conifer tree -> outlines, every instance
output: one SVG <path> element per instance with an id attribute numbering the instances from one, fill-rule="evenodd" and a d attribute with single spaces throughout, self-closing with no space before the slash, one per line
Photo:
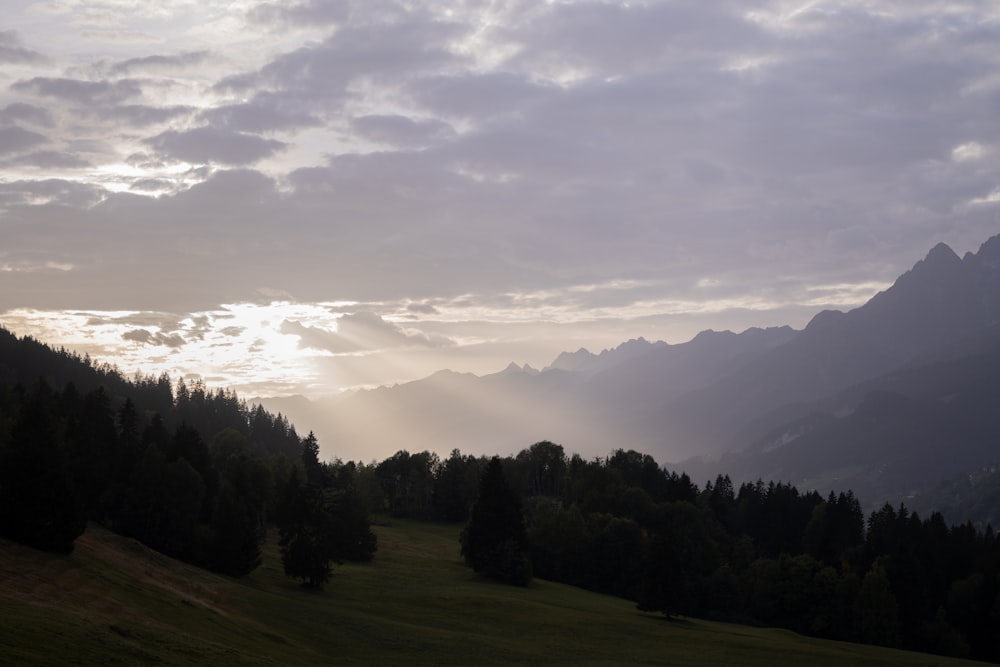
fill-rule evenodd
<path id="1" fill-rule="evenodd" d="M 71 553 L 74 541 L 86 528 L 86 515 L 68 470 L 65 451 L 58 438 L 50 408 L 52 396 L 47 386 L 41 382 L 36 390 L 26 397 L 11 431 L 10 441 L 0 451 L 0 535 L 42 550 L 61 553 Z"/>
<path id="2" fill-rule="evenodd" d="M 465 560 L 475 571 L 502 582 L 524 586 L 532 579 L 532 567 L 528 552 L 525 525 L 520 501 L 511 490 L 504 476 L 500 459 L 495 456 L 487 465 L 481 478 L 478 498 L 472 509 L 470 519 L 461 535 L 461 552 Z"/>

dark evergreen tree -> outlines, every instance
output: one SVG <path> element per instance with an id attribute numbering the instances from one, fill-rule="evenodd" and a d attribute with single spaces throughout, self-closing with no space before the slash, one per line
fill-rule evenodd
<path id="1" fill-rule="evenodd" d="M 302 483 L 298 469 L 293 469 L 290 477 L 282 490 L 279 499 L 277 521 L 283 568 L 286 575 L 303 581 L 303 586 L 320 590 L 332 575 L 332 562 L 337 556 L 337 543 L 336 526 L 332 515 L 324 509 L 322 491 L 317 487 Z"/>
<path id="2" fill-rule="evenodd" d="M 9 441 L 0 451 L 0 535 L 42 550 L 60 553 L 70 553 L 76 538 L 83 533 L 86 526 L 86 514 L 77 494 L 67 465 L 66 454 L 58 438 L 50 408 L 52 396 L 47 386 L 41 382 L 34 392 L 25 398 L 11 432 Z"/>
<path id="3" fill-rule="evenodd" d="M 311 485 L 323 488 L 326 484 L 324 470 L 319 458 L 319 447 L 317 439 L 311 430 L 308 435 L 303 441 L 301 458 L 306 477 L 306 482 Z"/>
<path id="4" fill-rule="evenodd" d="M 563 490 L 567 467 L 566 457 L 562 446 L 548 441 L 541 441 L 522 451 L 517 455 L 516 460 L 521 471 L 524 493 L 528 496 L 543 496 L 561 497 Z"/>
<path id="5" fill-rule="evenodd" d="M 501 462 L 498 457 L 493 457 L 486 466 L 481 479 L 478 498 L 473 506 L 469 522 L 461 533 L 461 552 L 464 559 L 475 571 L 502 582 L 523 586 L 528 584 L 532 577 L 531 561 L 528 556 L 525 524 L 520 501 L 512 492 L 504 476 Z"/>
<path id="6" fill-rule="evenodd" d="M 367 512 L 363 501 L 355 486 L 351 485 L 339 490 L 327 490 L 324 494 L 324 508 L 331 516 L 336 527 L 335 540 L 335 557 L 338 561 L 343 560 L 358 562 L 371 561 L 377 549 L 377 536 L 372 532 Z"/>
<path id="7" fill-rule="evenodd" d="M 216 499 L 212 520 L 213 538 L 210 561 L 213 570 L 237 577 L 244 576 L 258 567 L 262 560 L 261 547 L 263 542 L 264 532 L 259 515 L 259 510 L 251 505 L 246 497 L 240 497 L 235 487 L 228 481 L 223 481 Z"/>
<path id="8" fill-rule="evenodd" d="M 471 507 L 474 501 L 479 479 L 479 461 L 471 456 L 463 456 L 459 450 L 455 449 L 448 458 L 438 467 L 433 486 L 432 503 L 435 518 L 446 521 L 467 521 Z"/>

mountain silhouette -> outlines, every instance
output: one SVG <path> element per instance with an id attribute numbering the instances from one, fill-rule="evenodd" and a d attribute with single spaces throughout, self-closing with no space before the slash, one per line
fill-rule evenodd
<path id="1" fill-rule="evenodd" d="M 602 456 L 619 447 L 649 453 L 661 462 L 691 469 L 693 478 L 722 472 L 744 477 L 778 478 L 814 487 L 855 485 L 871 497 L 910 495 L 948 474 L 991 463 L 992 408 L 987 397 L 999 394 L 992 378 L 1000 376 L 1000 235 L 960 258 L 945 244 L 935 246 L 890 286 L 853 311 L 820 311 L 801 332 L 785 327 L 729 332 L 705 331 L 686 343 L 670 344 L 637 338 L 596 354 L 585 349 L 563 353 L 541 371 L 512 364 L 501 372 L 483 376 L 444 371 L 414 382 L 352 393 L 317 404 L 295 399 L 264 403 L 317 433 L 330 455 L 368 460 L 402 450 L 447 452 L 456 447 L 470 454 L 513 453 L 534 442 L 548 439 L 584 456 Z"/>

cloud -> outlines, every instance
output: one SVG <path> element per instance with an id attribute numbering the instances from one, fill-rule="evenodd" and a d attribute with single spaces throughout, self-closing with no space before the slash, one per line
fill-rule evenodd
<path id="1" fill-rule="evenodd" d="M 539 103 L 559 95 L 562 91 L 557 86 L 532 80 L 530 75 L 501 71 L 486 72 L 463 72 L 449 75 L 433 74 L 417 78 L 407 82 L 408 92 L 430 109 L 438 113 L 482 121 L 499 115 L 523 114 Z"/>
<path id="2" fill-rule="evenodd" d="M 0 164 L 11 166 L 26 166 L 44 169 L 80 169 L 94 166 L 91 162 L 72 153 L 57 151 L 35 151 L 0 162 Z M 2 130 L 0 130 L 0 136 L 2 136 Z"/>
<path id="3" fill-rule="evenodd" d="M 412 303 L 407 305 L 406 309 L 409 313 L 424 315 L 430 315 L 437 314 L 439 311 L 434 305 L 425 303 Z"/>
<path id="4" fill-rule="evenodd" d="M 125 79 L 114 81 L 90 81 L 68 78 L 36 77 L 31 79 L 17 82 L 11 85 L 11 90 L 21 93 L 28 93 L 78 104 L 119 103 L 127 99 L 140 96 L 142 91 L 139 81 Z"/>
<path id="5" fill-rule="evenodd" d="M 356 133 L 368 140 L 405 147 L 422 146 L 452 138 L 455 134 L 453 127 L 448 123 L 435 119 L 416 120 L 400 115 L 368 115 L 352 119 L 351 126 Z"/>
<path id="6" fill-rule="evenodd" d="M 166 179 L 140 179 L 133 182 L 129 187 L 130 190 L 141 192 L 160 192 L 169 191 L 174 189 L 174 182 Z"/>
<path id="7" fill-rule="evenodd" d="M 0 155 L 18 153 L 48 142 L 43 135 L 15 126 L 12 127 L 0 128 Z"/>
<path id="8" fill-rule="evenodd" d="M 94 113 L 104 118 L 111 119 L 130 126 L 139 128 L 166 123 L 172 120 L 187 117 L 194 113 L 195 109 L 189 106 L 177 105 L 166 107 L 159 107 L 147 105 L 119 105 L 108 108 L 95 109 Z"/>
<path id="9" fill-rule="evenodd" d="M 231 75 L 220 80 L 214 88 L 216 92 L 241 92 L 264 89 L 281 94 L 292 108 L 308 110 L 339 105 L 351 96 L 351 84 L 372 78 L 381 83 L 401 80 L 437 68 L 459 65 L 464 60 L 450 48 L 451 40 L 459 36 L 463 29 L 457 24 L 440 21 L 432 10 L 397 10 L 395 20 L 386 20 L 376 11 L 367 21 L 362 19 L 341 28 L 318 44 L 302 47 L 276 57 L 257 71 Z M 357 12 L 360 17 L 368 16 L 366 12 Z"/>
<path id="10" fill-rule="evenodd" d="M 199 117 L 210 126 L 226 128 L 238 132 L 259 133 L 273 131 L 301 129 L 322 126 L 322 121 L 314 115 L 302 112 L 280 96 L 259 92 L 251 101 L 237 104 L 230 104 L 217 107 L 204 111 Z"/>
<path id="11" fill-rule="evenodd" d="M 145 72 L 170 72 L 194 68 L 211 60 L 213 56 L 211 52 L 206 50 L 184 52 L 172 55 L 153 55 L 128 59 L 114 64 L 110 69 L 110 73 L 117 76 L 130 74 L 136 71 Z"/>
<path id="12" fill-rule="evenodd" d="M 287 144 L 280 141 L 208 126 L 183 131 L 169 130 L 149 139 L 145 142 L 168 159 L 193 163 L 214 163 L 228 165 L 246 165 L 265 159 L 286 148 Z"/>
<path id="13" fill-rule="evenodd" d="M 99 186 L 58 179 L 46 179 L 44 180 L 22 180 L 10 182 L 0 182 L 0 203 L 11 205 L 30 205 L 35 208 L 47 205 L 56 205 L 73 209 L 88 208 L 103 200 L 107 194 L 105 190 Z M 44 222 L 44 217 L 38 230 Z"/>
<path id="14" fill-rule="evenodd" d="M 165 334 L 161 332 L 157 332 L 153 333 L 145 329 L 136 329 L 125 332 L 121 336 L 123 340 L 154 346 L 165 346 L 174 349 L 184 346 L 187 342 L 178 334 Z"/>
<path id="15" fill-rule="evenodd" d="M 24 103 L 11 103 L 0 110 L 0 124 L 13 124 L 20 121 L 36 126 L 48 128 L 54 125 L 53 115 L 48 109 Z"/>
<path id="16" fill-rule="evenodd" d="M 254 22 L 269 25 L 280 23 L 309 26 L 338 24 L 346 20 L 350 15 L 351 10 L 350 3 L 344 2 L 331 2 L 324 0 L 306 0 L 306 1 L 282 3 L 262 3 L 252 8 L 248 14 L 249 19 Z"/>
<path id="17" fill-rule="evenodd" d="M 453 340 L 506 338 L 493 324 L 518 320 L 526 340 L 552 323 L 616 320 L 621 335 L 658 335 L 638 328 L 653 322 L 663 331 L 697 316 L 699 327 L 722 325 L 782 323 L 778 309 L 806 318 L 802 285 L 857 285 L 890 280 L 942 239 L 963 253 L 997 231 L 1000 83 L 995 66 L 1000 24 L 979 2 L 911 3 L 884 0 L 818 4 L 789 14 L 784 2 L 503 2 L 433 3 L 349 2 L 242 3 L 237 11 L 198 7 L 142 9 L 155 45 L 114 44 L 115 60 L 93 58 L 94 46 L 69 33 L 47 78 L 15 70 L 0 109 L 2 164 L 28 168 L 0 186 L 4 263 L 11 266 L 73 265 L 75 270 L 5 275 L 2 303 L 65 308 L 209 310 L 221 303 L 351 303 L 336 329 L 327 316 L 280 315 L 319 347 L 364 352 L 377 340 L 428 356 L 444 350 L 404 338 L 442 325 Z M 67 180 L 25 180 L 33 169 L 76 169 L 91 164 Z M 361 310 L 382 314 L 382 322 L 351 320 Z M 120 11 L 121 28 L 137 27 L 130 12 Z M 246 337 L 268 341 L 267 335 L 248 325 Z M 477 318 L 486 324 L 474 330 L 458 323 Z M 187 329 L 130 328 L 179 332 L 192 345 Z M 715 282 L 691 295 L 706 276 Z"/>
<path id="18" fill-rule="evenodd" d="M 414 347 L 441 347 L 450 345 L 451 341 L 439 336 L 432 337 L 418 332 L 408 332 L 370 311 L 343 315 L 337 319 L 337 331 L 304 325 L 299 321 L 286 320 L 281 327 L 281 333 L 299 335 L 301 347 L 327 351 L 336 354 L 346 354 L 368 351 Z"/>
<path id="19" fill-rule="evenodd" d="M 20 37 L 17 31 L 11 30 L 0 31 L 0 63 L 13 64 L 39 64 L 47 62 L 47 58 L 41 54 L 28 48 L 23 47 Z"/>

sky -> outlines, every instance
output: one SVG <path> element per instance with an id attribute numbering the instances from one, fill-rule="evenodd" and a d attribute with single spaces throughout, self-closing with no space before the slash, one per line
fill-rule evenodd
<path id="1" fill-rule="evenodd" d="M 942 241 L 962 255 L 1000 231 L 1000 5 L 992 0 L 696 1 L 509 1 L 5 0 L 0 30 L 0 326 L 135 372 L 194 378 L 250 396 L 314 395 L 418 379 L 442 368 L 480 374 L 499 371 L 510 362 L 543 367 L 559 353 L 585 347 L 596 352 L 635 337 L 683 343 L 700 331 L 784 325 L 802 328 L 817 311 L 858 307 Z"/>

